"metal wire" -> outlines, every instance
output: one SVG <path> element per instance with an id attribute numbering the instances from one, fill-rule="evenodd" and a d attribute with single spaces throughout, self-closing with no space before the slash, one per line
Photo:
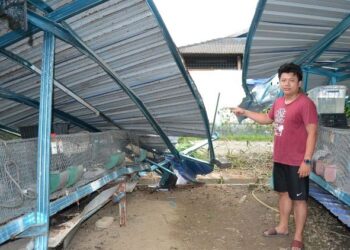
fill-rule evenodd
<path id="1" fill-rule="evenodd" d="M 84 133 L 52 136 L 51 141 L 50 184 L 50 198 L 55 199 L 66 194 L 74 191 L 79 187 L 97 179 L 110 172 L 125 165 L 124 160 L 125 145 L 132 144 L 138 146 L 139 144 L 137 136 L 130 137 L 125 131 L 110 131 L 99 133 Z M 6 141 L 0 141 L 0 223 L 10 220 L 35 209 L 36 189 L 37 143 L 37 138 Z"/>

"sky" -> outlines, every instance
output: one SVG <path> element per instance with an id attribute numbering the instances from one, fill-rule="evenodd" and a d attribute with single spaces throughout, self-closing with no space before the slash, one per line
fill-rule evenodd
<path id="1" fill-rule="evenodd" d="M 164 21 L 169 32 L 173 40 L 178 47 L 232 35 L 244 31 L 248 31 L 253 18 L 258 0 L 153 0 Z M 245 95 L 243 90 L 241 76 L 243 71 L 233 70 L 216 70 L 212 71 L 196 70 L 189 71 L 200 93 L 207 111 L 209 121 L 212 122 L 214 118 L 217 99 L 220 92 L 219 110 L 228 107 L 234 107 L 239 105 Z M 216 117 L 216 123 L 220 124 L 222 121 L 220 115 Z"/>
<path id="2" fill-rule="evenodd" d="M 217 38 L 228 36 L 244 30 L 248 30 L 256 8 L 258 0 L 153 0 L 164 21 L 171 36 L 178 47 L 181 46 L 200 42 Z"/>

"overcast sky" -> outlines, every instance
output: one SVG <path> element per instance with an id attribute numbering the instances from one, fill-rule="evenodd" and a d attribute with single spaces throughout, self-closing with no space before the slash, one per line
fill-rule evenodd
<path id="1" fill-rule="evenodd" d="M 217 38 L 228 36 L 244 30 L 248 30 L 255 11 L 258 0 L 153 0 L 164 21 L 171 36 L 178 47 L 181 46 L 200 42 Z"/>
<path id="2" fill-rule="evenodd" d="M 153 0 L 164 21 L 171 36 L 178 47 L 191 44 L 228 36 L 244 31 L 248 31 L 255 11 L 258 0 Z M 190 70 L 191 75 L 201 95 L 205 105 L 210 122 L 213 121 L 218 94 L 220 93 L 219 109 L 226 107 L 232 107 L 237 106 L 245 95 L 242 86 L 241 76 L 242 72 L 238 70 L 213 70 L 209 71 L 201 70 Z M 217 116 L 216 122 L 220 124 L 220 116 Z"/>

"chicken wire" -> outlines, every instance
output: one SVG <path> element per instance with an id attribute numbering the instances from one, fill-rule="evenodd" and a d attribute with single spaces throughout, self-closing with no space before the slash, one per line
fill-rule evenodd
<path id="1" fill-rule="evenodd" d="M 336 189 L 336 190 L 350 194 L 350 181 L 349 183 L 350 175 L 350 130 L 346 129 L 339 129 L 327 127 L 319 127 L 317 144 L 315 153 L 314 154 L 315 165 L 314 172 L 321 177 Z"/>
<path id="2" fill-rule="evenodd" d="M 84 185 L 108 173 L 124 166 L 125 147 L 132 142 L 132 145 L 138 146 L 138 142 L 135 136 L 131 137 L 128 133 L 119 131 L 112 131 L 114 132 L 88 133 L 51 136 L 50 186 L 51 199 L 57 198 L 70 192 L 75 191 L 77 187 Z M 36 205 L 37 147 L 37 138 L 27 139 L 7 141 L 0 141 L 0 223 L 6 222 L 23 214 L 34 210 Z"/>

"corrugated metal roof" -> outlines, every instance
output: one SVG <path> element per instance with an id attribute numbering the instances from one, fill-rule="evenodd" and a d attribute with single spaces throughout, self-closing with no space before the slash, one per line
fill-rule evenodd
<path id="1" fill-rule="evenodd" d="M 140 99 L 168 136 L 189 135 L 206 136 L 205 122 L 195 98 L 188 84 L 193 87 L 195 95 L 200 96 L 193 82 L 187 82 L 174 58 L 168 41 L 162 32 L 162 28 L 147 2 L 143 0 L 111 0 L 85 11 L 66 20 L 67 24 L 79 35 L 81 39 L 105 61 L 120 78 Z M 55 63 L 55 79 L 77 94 L 87 102 L 110 118 L 123 129 L 143 131 L 142 134 L 155 134 L 153 129 L 138 108 L 111 78 L 94 62 L 74 47 L 56 38 Z M 35 100 L 39 101 L 40 76 L 33 73 L 0 54 L 0 87 Z M 84 121 L 100 130 L 117 129 L 113 125 L 84 106 L 58 88 L 54 88 L 54 107 Z M 0 99 L 0 113 L 1 125 L 17 129 L 22 126 L 31 125 L 38 123 L 38 110 L 7 99 Z M 24 39 L 5 48 L 30 62 L 40 69 L 43 38 L 43 32 L 32 35 L 32 45 L 28 43 L 28 38 Z M 64 7 L 72 1 L 46 1 L 55 10 Z M 3 28 L 2 35 L 8 32 Z M 82 130 L 74 126 L 75 131 Z M 59 122 L 59 118 L 54 119 Z"/>
<path id="2" fill-rule="evenodd" d="M 349 43 L 350 45 L 350 31 L 348 30 L 343 34 L 341 30 L 345 27 L 349 27 L 350 2 L 345 0 L 336 0 L 332 1 L 320 0 L 298 0 L 294 1 L 282 0 L 261 0 L 258 4 L 255 16 L 248 35 L 243 72 L 243 79 L 253 79 L 268 78 L 276 74 L 280 65 L 287 62 L 295 62 L 300 64 L 305 68 L 314 68 L 324 70 L 328 70 L 322 66 L 332 66 L 338 60 L 350 54 Z M 328 84 L 331 80 L 327 77 L 313 74 L 309 74 L 309 89 L 318 85 Z M 310 51 L 311 49 L 317 51 L 319 41 L 323 42 L 321 46 L 326 46 L 324 50 L 312 53 Z M 342 67 L 349 68 L 349 60 L 340 66 L 336 64 L 336 68 Z M 327 42 L 331 42 L 336 40 L 331 46 L 327 47 Z M 332 34 L 332 38 L 327 41 L 326 36 Z M 329 70 L 330 74 L 339 72 Z M 337 40 L 337 33 L 341 35 Z M 339 25 L 344 19 L 345 23 Z M 316 53 L 320 53 L 319 58 Z M 307 59 L 302 57 L 306 55 Z M 340 81 L 341 85 L 345 83 Z"/>
<path id="3" fill-rule="evenodd" d="M 243 37 L 227 36 L 229 37 L 220 38 L 207 41 L 199 43 L 181 47 L 179 48 L 181 54 L 243 54 L 245 47 L 246 39 L 247 38 Z"/>

